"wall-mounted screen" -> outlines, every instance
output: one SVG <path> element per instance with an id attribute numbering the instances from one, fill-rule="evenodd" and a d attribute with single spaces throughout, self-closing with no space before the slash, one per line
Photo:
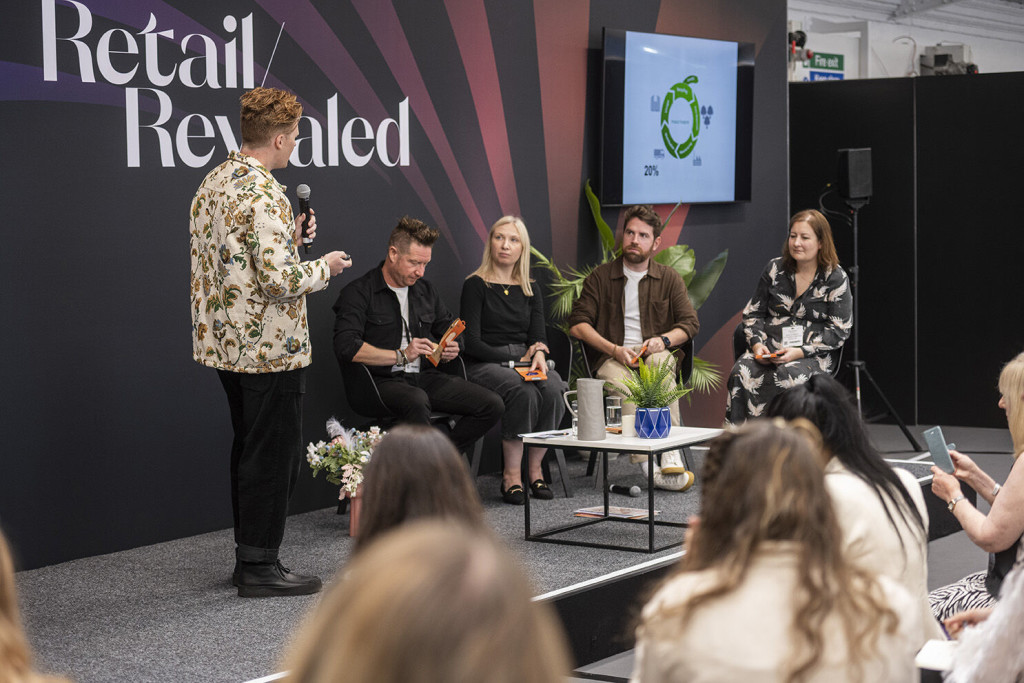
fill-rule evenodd
<path id="1" fill-rule="evenodd" d="M 693 203 L 748 201 L 750 197 L 754 44 L 661 34 L 643 33 L 606 28 L 604 34 L 604 57 L 600 199 L 606 205 L 634 204 Z"/>

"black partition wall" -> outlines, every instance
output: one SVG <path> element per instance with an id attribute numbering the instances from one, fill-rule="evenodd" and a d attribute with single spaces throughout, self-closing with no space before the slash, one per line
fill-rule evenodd
<path id="1" fill-rule="evenodd" d="M 837 179 L 837 149 L 862 146 L 872 148 L 873 196 L 859 214 L 861 287 L 859 324 L 861 356 L 900 416 L 908 423 L 1003 427 L 1007 422 L 997 406 L 996 380 L 1002 363 L 1024 349 L 1024 323 L 1013 283 L 1024 248 L 1023 140 L 1016 103 L 1024 96 L 1024 72 L 986 75 L 792 84 L 790 88 L 791 208 L 816 207 L 827 184 Z M 830 215 L 842 264 L 852 264 L 852 234 L 844 217 Z M 834 191 L 821 197 L 825 206 L 849 214 L 846 206 Z M 867 391 L 863 397 L 871 415 L 883 412 L 879 401 Z"/>

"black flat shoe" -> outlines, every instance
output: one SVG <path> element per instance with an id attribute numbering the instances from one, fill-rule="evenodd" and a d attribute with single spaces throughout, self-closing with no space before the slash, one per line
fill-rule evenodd
<path id="1" fill-rule="evenodd" d="M 554 495 L 547 483 L 541 479 L 533 481 L 530 485 L 531 494 L 535 498 L 541 500 L 549 500 L 553 499 Z"/>
<path id="2" fill-rule="evenodd" d="M 522 486 L 515 484 L 506 489 L 504 487 L 503 481 L 500 484 L 500 491 L 504 502 L 509 504 L 518 505 L 525 505 L 525 494 Z"/>

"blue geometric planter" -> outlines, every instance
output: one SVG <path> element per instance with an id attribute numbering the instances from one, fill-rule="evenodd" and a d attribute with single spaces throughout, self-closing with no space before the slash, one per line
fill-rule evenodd
<path id="1" fill-rule="evenodd" d="M 635 428 L 637 436 L 643 438 L 663 438 L 668 435 L 671 427 L 671 415 L 668 407 L 660 408 L 637 408 L 635 419 Z"/>

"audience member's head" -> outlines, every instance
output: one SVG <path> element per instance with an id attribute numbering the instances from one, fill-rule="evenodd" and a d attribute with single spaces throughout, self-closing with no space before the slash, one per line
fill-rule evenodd
<path id="1" fill-rule="evenodd" d="M 817 431 L 807 420 L 799 420 L 782 427 L 780 422 L 762 420 L 723 434 L 711 443 L 702 473 L 703 490 L 699 529 L 685 559 L 688 568 L 702 568 L 721 563 L 746 562 L 763 542 L 770 541 L 795 541 L 803 545 L 818 546 L 822 537 L 828 537 L 825 547 L 836 545 L 839 531 L 833 534 L 830 526 L 835 520 L 822 476 L 825 459 Z"/>
<path id="2" fill-rule="evenodd" d="M 797 223 L 804 223 L 809 226 L 816 236 L 819 243 L 819 247 L 817 259 L 819 268 L 827 270 L 839 266 L 839 261 L 829 222 L 821 212 L 813 209 L 808 209 L 799 212 L 792 216 L 789 222 L 790 232 Z M 789 237 L 789 231 L 783 247 L 783 265 L 786 271 L 793 272 L 796 268 L 796 261 L 790 252 Z"/>
<path id="3" fill-rule="evenodd" d="M 680 605 L 667 608 L 650 617 L 640 628 L 654 636 L 686 624 L 698 609 L 714 609 L 714 599 L 739 589 L 757 555 L 783 543 L 796 553 L 797 585 L 807 588 L 792 597 L 795 617 L 791 628 L 795 654 L 786 680 L 798 680 L 817 666 L 825 653 L 821 627 L 827 617 L 838 616 L 843 625 L 852 662 L 857 661 L 873 650 L 878 635 L 894 632 L 898 624 L 897 615 L 885 605 L 881 592 L 868 574 L 847 564 L 842 555 L 842 537 L 824 484 L 823 469 L 825 461 L 817 431 L 807 420 L 783 421 L 755 420 L 722 435 L 711 443 L 702 475 L 703 494 L 698 528 L 691 533 L 679 571 L 714 570 L 715 580 Z"/>
<path id="4" fill-rule="evenodd" d="M 1000 375 L 998 385 L 1001 396 L 999 404 L 1006 412 L 1008 425 L 1013 440 L 1014 454 L 1020 454 L 1024 449 L 1024 353 L 1020 353 L 1005 365 Z"/>
<path id="5" fill-rule="evenodd" d="M 923 520 L 909 493 L 901 483 L 893 470 L 872 446 L 865 425 L 858 412 L 852 396 L 841 383 L 828 374 L 814 374 L 804 383 L 790 388 L 773 398 L 766 409 L 767 416 L 788 419 L 805 418 L 815 425 L 821 434 L 827 454 L 838 459 L 846 469 L 860 477 L 875 489 L 880 497 L 886 497 L 893 501 L 902 516 L 924 536 L 925 532 Z M 896 526 L 888 506 L 883 506 L 891 523 Z"/>
<path id="6" fill-rule="evenodd" d="M 417 521 L 380 537 L 348 565 L 297 639 L 288 667 L 292 683 L 412 683 L 442 681 L 449 683 L 558 683 L 568 675 L 569 667 L 563 635 L 549 606 L 531 600 L 532 591 L 518 563 L 483 529 L 436 521 Z"/>
<path id="7" fill-rule="evenodd" d="M 46 676 L 35 673 L 32 666 L 32 655 L 30 646 L 22 628 L 17 599 L 14 562 L 5 536 L 0 531 L 0 683 L 57 683 L 64 680 Z"/>
<path id="8" fill-rule="evenodd" d="M 476 527 L 484 527 L 482 505 L 465 463 L 449 439 L 437 429 L 421 425 L 401 425 L 389 431 L 375 449 L 372 458 L 366 466 L 361 495 L 363 500 L 355 551 L 359 552 L 379 535 L 409 520 L 437 517 L 458 521 Z"/>

